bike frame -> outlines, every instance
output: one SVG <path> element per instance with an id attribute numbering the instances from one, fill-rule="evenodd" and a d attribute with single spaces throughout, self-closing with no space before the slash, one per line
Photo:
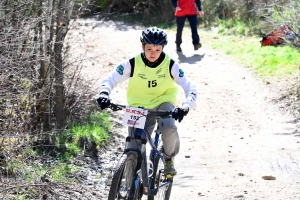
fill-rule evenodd
<path id="1" fill-rule="evenodd" d="M 145 130 L 136 128 L 135 133 L 134 132 L 135 137 L 133 138 L 129 136 L 126 139 L 126 143 L 124 153 L 131 151 L 134 151 L 138 153 L 138 160 L 139 158 L 137 169 L 141 169 L 140 171 L 142 176 L 143 184 L 143 194 L 148 195 L 153 195 L 155 196 L 158 192 L 160 188 L 168 186 L 172 181 L 172 179 L 170 179 L 164 183 L 165 184 L 159 185 L 157 184 L 154 188 L 150 189 L 151 181 L 155 181 L 155 177 L 148 177 L 147 160 L 146 156 L 145 155 L 144 157 L 142 152 L 146 151 L 146 146 L 147 140 L 150 145 L 151 148 L 149 157 L 152 162 L 157 155 L 161 161 L 164 162 L 164 159 L 162 154 L 157 150 L 160 135 L 156 130 L 155 136 L 152 141 L 151 135 Z M 139 171 L 137 171 L 133 186 L 130 192 L 129 198 L 130 197 L 132 197 L 138 186 L 140 180 Z M 127 148 L 129 143 L 133 139 L 141 141 L 141 145 L 140 149 L 136 148 Z M 162 173 L 161 169 L 158 173 L 159 178 L 161 178 L 162 174 Z M 142 139 L 142 134 L 143 134 L 148 138 L 146 139 Z"/>
<path id="2" fill-rule="evenodd" d="M 124 151 L 124 153 L 129 152 L 136 152 L 138 155 L 138 159 L 135 178 L 133 182 L 133 185 L 129 194 L 129 199 L 133 197 L 137 188 L 138 188 L 140 181 L 140 173 L 143 181 L 143 195 L 155 196 L 163 186 L 164 188 L 173 182 L 173 178 L 166 178 L 167 181 L 160 185 L 159 186 L 160 181 L 153 187 L 155 188 L 150 188 L 151 182 L 155 180 L 156 176 L 148 177 L 147 161 L 146 152 L 146 146 L 147 142 L 149 143 L 151 148 L 149 158 L 153 162 L 157 156 L 164 164 L 164 158 L 157 148 L 158 146 L 160 135 L 156 128 L 154 137 L 152 140 L 151 134 L 145 129 L 135 128 L 134 137 L 130 136 L 126 137 L 126 141 Z M 142 144 L 137 146 L 140 148 L 128 148 L 129 144 L 131 140 L 139 140 Z M 121 110 L 126 106 L 110 103 L 110 108 L 114 111 Z M 163 172 L 162 170 L 157 171 L 157 169 L 153 169 L 157 172 L 160 180 Z"/>

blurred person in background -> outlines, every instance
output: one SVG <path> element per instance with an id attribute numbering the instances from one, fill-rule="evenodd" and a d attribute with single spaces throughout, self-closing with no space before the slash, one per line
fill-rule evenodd
<path id="1" fill-rule="evenodd" d="M 192 41 L 194 48 L 194 50 L 198 50 L 202 46 L 200 42 L 200 38 L 197 29 L 198 20 L 197 15 L 199 12 L 200 17 L 204 17 L 204 13 L 202 9 L 202 5 L 200 0 L 171 0 L 172 4 L 175 9 L 175 14 L 177 27 L 176 38 L 175 44 L 176 42 L 176 48 L 177 52 L 181 52 L 182 50 L 180 44 L 181 46 L 182 40 L 182 33 L 184 26 L 186 18 L 188 19 L 191 30 L 192 36 Z"/>

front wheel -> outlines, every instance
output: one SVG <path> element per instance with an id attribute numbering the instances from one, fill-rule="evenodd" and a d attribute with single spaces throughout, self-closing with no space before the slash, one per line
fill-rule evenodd
<path id="1" fill-rule="evenodd" d="M 112 179 L 111 186 L 109 191 L 108 200 L 129 199 L 137 200 L 141 199 L 141 187 L 140 180 L 137 175 L 137 163 L 138 157 L 136 153 L 134 152 L 127 152 L 122 155 L 122 156 L 120 160 L 114 170 L 114 174 Z"/>
<path id="2" fill-rule="evenodd" d="M 164 169 L 164 164 L 161 159 L 157 156 L 154 156 L 153 163 L 153 171 L 152 180 L 150 186 L 151 190 L 152 189 L 156 187 L 156 185 L 160 186 L 162 185 L 166 185 L 162 187 L 159 187 L 158 192 L 155 196 L 148 196 L 148 200 L 169 200 L 171 195 L 172 184 L 173 182 L 173 177 L 172 179 L 168 179 L 162 174 L 163 175 L 159 176 L 159 171 Z M 161 154 L 162 152 L 162 146 L 161 144 L 158 148 Z"/>

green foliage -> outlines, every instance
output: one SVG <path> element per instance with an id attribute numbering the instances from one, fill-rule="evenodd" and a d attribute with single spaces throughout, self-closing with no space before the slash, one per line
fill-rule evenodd
<path id="1" fill-rule="evenodd" d="M 108 6 L 111 1 L 112 0 L 97 0 L 95 3 L 95 5 L 102 7 L 104 7 Z"/>
<path id="2" fill-rule="evenodd" d="M 227 20 L 218 20 L 218 23 L 217 23 L 219 27 L 223 27 L 227 29 L 229 29 L 233 27 L 234 27 L 237 22 L 237 21 L 233 19 L 229 19 Z"/>
<path id="3" fill-rule="evenodd" d="M 141 13 L 136 13 L 138 14 L 124 15 L 119 15 L 117 14 L 113 16 L 110 16 L 110 19 L 114 19 L 115 20 L 124 22 L 132 24 L 131 23 L 138 25 L 147 26 L 145 27 L 155 26 L 159 27 L 163 29 L 169 28 L 176 25 L 175 24 L 174 21 L 170 20 L 164 20 L 157 18 L 147 18 Z M 174 17 L 173 19 L 175 19 Z"/>
<path id="4" fill-rule="evenodd" d="M 228 1 L 220 0 L 216 0 L 212 1 L 202 1 L 203 5 L 203 8 L 205 15 L 204 21 L 206 26 L 209 26 L 213 24 L 215 25 L 218 21 L 219 20 L 236 20 L 241 21 L 246 24 L 247 24 L 252 21 L 256 21 L 255 6 L 256 5 L 258 5 L 252 2 L 254 1 L 242 1 L 226 0 Z"/>
<path id="5" fill-rule="evenodd" d="M 92 11 L 93 12 L 100 12 L 106 8 L 111 4 L 112 0 L 96 0 L 94 4 L 94 7 L 93 5 L 91 9 Z"/>
<path id="6" fill-rule="evenodd" d="M 299 16 L 300 2 L 298 1 L 278 1 L 275 3 L 266 4 L 266 7 L 259 12 L 257 13 L 260 15 L 261 21 L 261 29 L 262 27 L 264 33 L 267 33 L 272 31 L 280 25 L 287 25 L 299 34 L 299 27 L 300 23 L 299 19 L 300 15 Z"/>
<path id="7" fill-rule="evenodd" d="M 141 24 L 145 26 L 150 26 L 160 24 L 170 24 L 171 21 L 175 19 L 174 14 L 174 9 L 171 3 L 171 1 L 167 0 L 152 0 L 148 1 L 130 0 L 120 0 L 116 1 L 110 1 L 106 6 L 106 8 L 101 10 L 101 15 L 105 16 L 106 19 L 115 19 L 120 21 L 124 21 L 132 23 L 136 23 Z M 103 0 L 99 0 L 97 5 L 104 5 L 107 1 Z"/>
<path id="8" fill-rule="evenodd" d="M 275 46 L 262 47 L 259 41 L 261 38 L 254 37 L 246 38 L 242 37 L 228 36 L 219 36 L 218 40 L 214 41 L 212 47 L 223 51 L 227 54 L 233 56 L 247 65 L 255 69 L 257 73 L 266 77 L 274 76 L 279 77 L 294 75 L 298 70 L 299 65 L 300 61 L 300 52 L 292 47 L 288 46 L 283 46 L 273 47 Z"/>
<path id="9" fill-rule="evenodd" d="M 60 158 L 62 161 L 74 156 L 78 155 L 81 151 L 86 150 L 91 152 L 95 152 L 99 148 L 107 143 L 109 138 L 109 133 L 107 133 L 113 129 L 109 120 L 109 114 L 106 112 L 101 112 L 97 111 L 99 112 L 92 113 L 88 119 L 85 120 L 88 122 L 81 124 L 75 124 L 71 123 L 68 129 L 58 135 L 56 141 L 57 141 L 56 146 L 60 149 L 62 153 L 60 156 Z"/>
<path id="10" fill-rule="evenodd" d="M 27 89 L 29 90 L 32 86 L 32 84 L 28 78 L 24 78 L 23 83 L 22 81 L 22 86 Z"/>
<path id="11" fill-rule="evenodd" d="M 18 175 L 19 177 L 20 178 L 28 183 L 31 183 L 38 182 L 40 178 L 45 176 L 46 175 L 50 178 L 57 181 L 68 182 L 70 182 L 70 178 L 67 176 L 70 174 L 79 171 L 79 168 L 74 165 L 70 164 L 61 163 L 57 163 L 49 165 L 42 165 L 34 161 L 30 163 L 27 163 L 19 161 L 14 161 L 16 162 L 11 162 L 7 164 L 7 171 L 10 173 L 7 175 L 14 175 L 12 176 Z"/>
<path id="12" fill-rule="evenodd" d="M 8 159 L 0 159 L 1 173 L 8 177 L 12 177 L 26 182 L 30 184 L 39 182 L 44 179 L 55 180 L 55 181 L 68 183 L 77 181 L 73 174 L 80 170 L 79 168 L 69 162 L 64 162 L 84 151 L 88 153 L 95 153 L 100 147 L 108 142 L 109 136 L 108 132 L 112 130 L 112 126 L 109 120 L 110 115 L 106 112 L 94 112 L 86 119 L 81 120 L 85 123 L 77 124 L 71 124 L 69 129 L 57 135 L 56 142 L 57 149 L 49 148 L 50 151 L 40 151 L 39 145 L 35 146 L 35 141 L 32 148 L 22 148 L 22 151 L 15 150 L 17 156 L 13 156 Z M 19 199 L 25 198 L 29 196 L 35 199 L 34 197 L 35 193 L 31 187 L 16 188 L 14 192 Z M 1 138 L 0 141 L 3 145 L 0 151 L 0 156 L 6 149 L 11 152 L 14 150 L 7 148 L 19 144 L 15 138 Z M 53 155 L 58 156 L 56 160 Z M 22 142 L 25 147 L 30 145 L 26 145 Z"/>
<path id="13" fill-rule="evenodd" d="M 281 76 L 279 77 L 295 74 L 298 70 L 299 65 L 300 61 L 300 53 L 296 50 L 293 48 L 289 46 L 280 46 L 276 47 L 271 46 L 267 47 L 263 47 L 255 49 L 250 53 L 256 53 L 257 56 L 253 59 L 251 63 L 254 68 L 260 73 L 266 76 L 272 75 Z"/>
<path id="14" fill-rule="evenodd" d="M 227 20 L 218 20 L 218 33 L 222 35 L 227 35 L 246 36 L 250 36 L 257 35 L 261 32 L 260 31 L 259 25 L 252 22 L 250 22 L 247 24 L 242 21 L 237 20 L 233 19 L 229 19 Z"/>
<path id="15" fill-rule="evenodd" d="M 51 168 L 49 172 L 48 173 L 51 178 L 58 181 L 68 183 L 70 182 L 70 178 L 68 178 L 68 175 L 73 173 L 79 171 L 79 168 L 74 165 L 62 163 L 58 163 L 58 164 Z M 75 181 L 74 179 L 73 181 Z"/>
<path id="16" fill-rule="evenodd" d="M 106 112 L 102 112 L 98 111 L 99 112 L 95 112 L 90 115 L 89 119 L 89 123 L 93 124 L 97 124 L 104 127 L 104 128 L 108 128 L 106 129 L 111 130 L 112 126 L 111 127 L 111 123 L 109 119 L 110 115 Z"/>
<path id="17" fill-rule="evenodd" d="M 26 163 L 21 161 L 23 160 L 19 159 L 17 160 L 12 160 L 7 163 L 6 168 L 8 174 L 6 175 L 11 176 L 15 176 L 17 175 L 24 180 L 29 183 L 33 183 L 35 181 L 36 177 L 40 177 L 41 175 L 45 173 L 45 169 L 44 171 L 41 166 L 34 163 Z"/>

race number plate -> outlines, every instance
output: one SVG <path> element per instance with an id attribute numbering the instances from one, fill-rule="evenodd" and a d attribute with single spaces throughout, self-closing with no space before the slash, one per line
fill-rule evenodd
<path id="1" fill-rule="evenodd" d="M 123 125 L 137 128 L 144 129 L 146 118 L 146 114 L 147 116 L 148 111 L 141 108 L 132 107 L 128 106 L 126 106 L 125 113 L 123 119 Z"/>

